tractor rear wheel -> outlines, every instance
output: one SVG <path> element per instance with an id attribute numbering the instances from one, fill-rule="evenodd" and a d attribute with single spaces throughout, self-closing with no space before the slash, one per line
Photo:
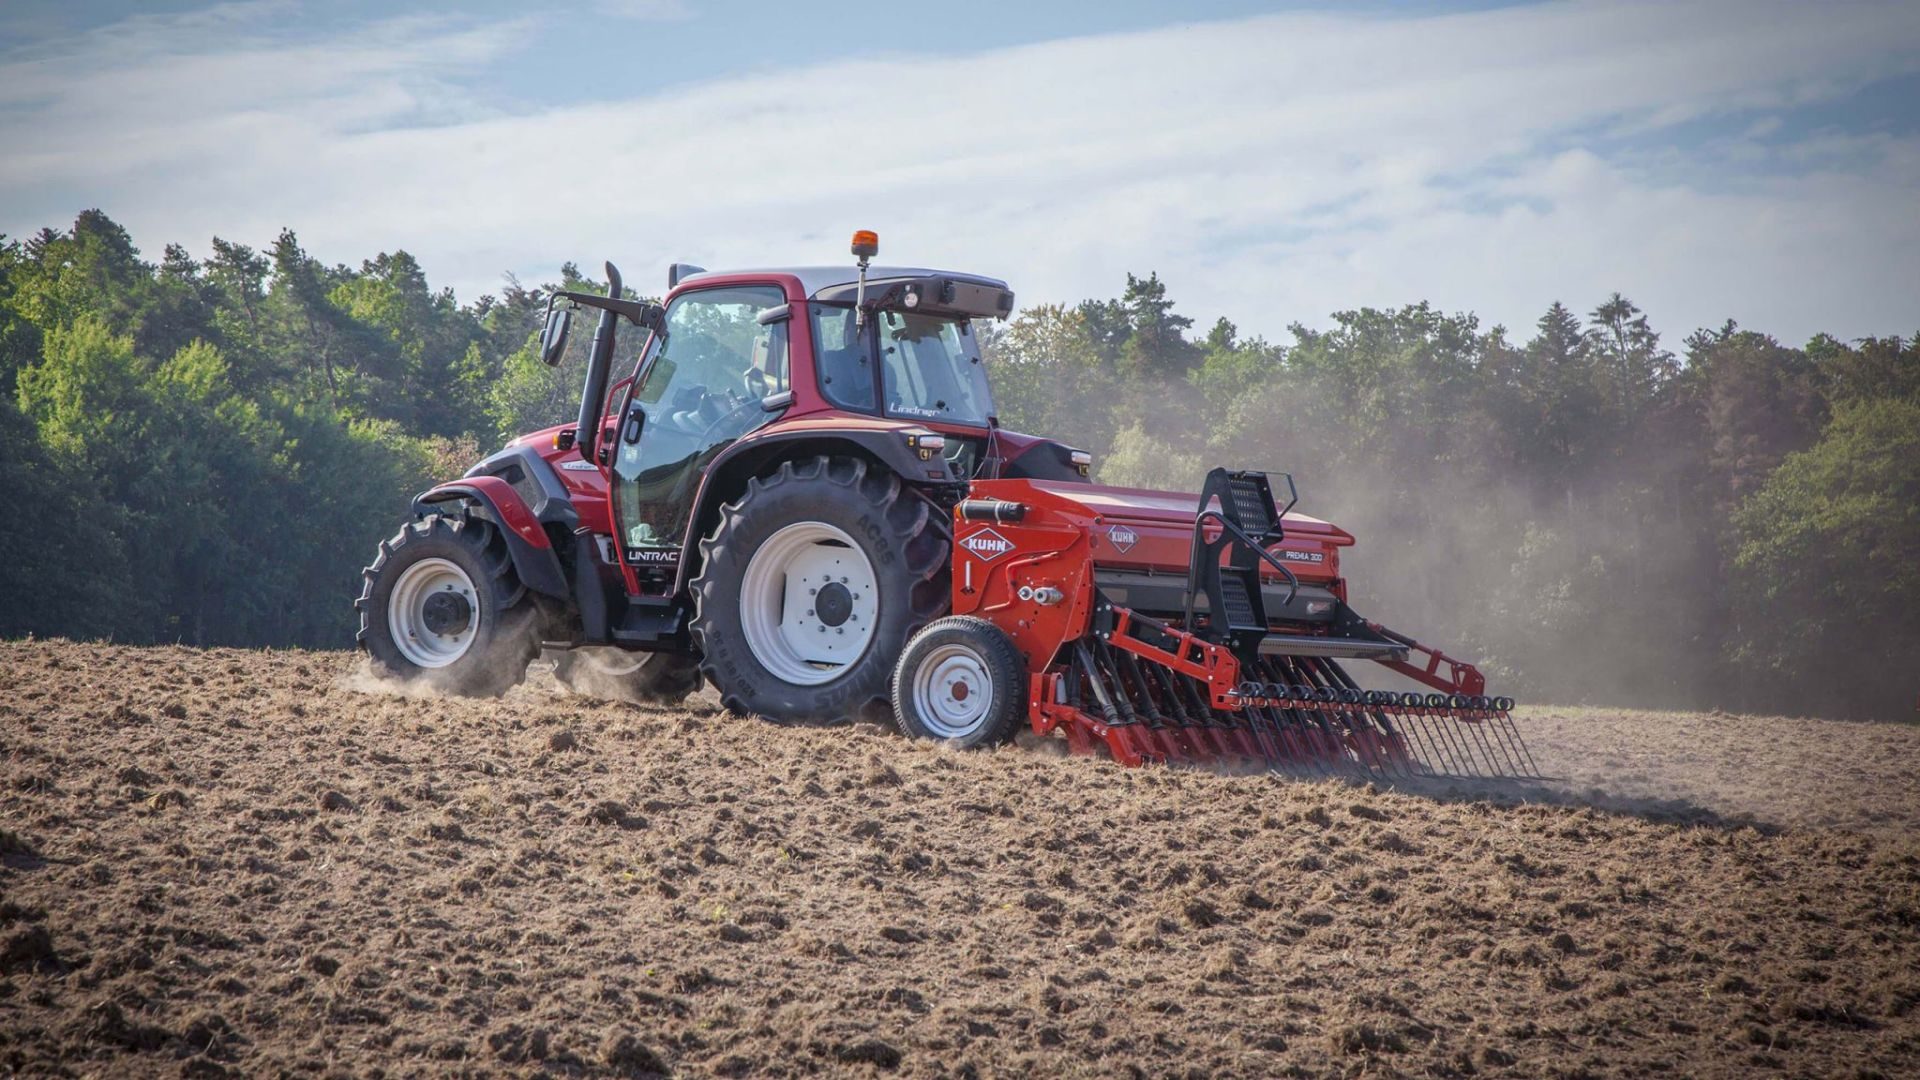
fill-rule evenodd
<path id="1" fill-rule="evenodd" d="M 700 544 L 702 567 L 692 586 L 696 613 L 690 629 L 702 656 L 702 669 L 731 712 L 756 714 L 780 723 L 830 722 L 883 712 L 891 673 L 904 642 L 948 609 L 951 541 L 946 515 L 910 490 L 891 472 L 860 459 L 819 457 L 782 465 L 776 473 L 754 479 L 739 499 L 722 507 L 718 524 Z"/>
<path id="2" fill-rule="evenodd" d="M 537 608 L 515 574 L 505 542 L 491 524 L 474 518 L 435 515 L 403 527 L 393 538 L 382 542 L 374 563 L 363 570 L 363 591 L 354 604 L 361 614 L 357 638 L 381 675 L 465 696 L 495 697 L 521 682 L 539 648 Z"/>
<path id="3" fill-rule="evenodd" d="M 570 691 L 581 696 L 644 705 L 675 705 L 699 688 L 703 680 L 697 658 L 686 654 L 630 651 L 616 648 L 584 646 L 554 653 L 556 679 Z"/>
<path id="4" fill-rule="evenodd" d="M 902 655 L 894 675 L 892 701 L 896 726 L 906 736 L 942 740 L 968 748 L 998 743 L 1010 738 L 1027 712 L 1027 667 L 1019 650 L 1003 630 L 986 620 L 965 615 L 940 619 L 915 636 Z"/>

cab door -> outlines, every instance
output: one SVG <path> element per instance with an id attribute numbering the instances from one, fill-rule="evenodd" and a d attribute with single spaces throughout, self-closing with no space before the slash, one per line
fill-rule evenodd
<path id="1" fill-rule="evenodd" d="M 709 462 L 735 440 L 772 420 L 788 384 L 787 322 L 781 318 L 762 323 L 760 315 L 787 303 L 783 291 L 775 285 L 720 286 L 680 295 L 668 306 L 659 343 L 631 392 L 622 417 L 612 468 L 612 499 L 616 539 L 625 560 L 639 574 L 643 593 L 662 593 L 669 589 L 682 555 L 695 498 Z"/>

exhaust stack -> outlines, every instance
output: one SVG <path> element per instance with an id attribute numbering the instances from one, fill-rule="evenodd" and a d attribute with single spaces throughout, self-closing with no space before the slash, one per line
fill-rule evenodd
<path id="1" fill-rule="evenodd" d="M 577 418 L 575 439 L 584 460 L 596 461 L 600 441 L 603 403 L 611 368 L 619 315 L 609 306 L 601 310 L 590 352 L 589 363 Z M 622 280 L 618 270 L 610 261 L 604 266 L 608 281 L 608 299 L 618 301 L 623 292 Z"/>

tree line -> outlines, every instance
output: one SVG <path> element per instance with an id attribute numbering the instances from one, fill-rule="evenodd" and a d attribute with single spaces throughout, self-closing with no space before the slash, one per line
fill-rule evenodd
<path id="1" fill-rule="evenodd" d="M 1003 423 L 1093 450 L 1102 482 L 1192 489 L 1215 463 L 1292 472 L 1302 491 L 1301 511 L 1334 520 L 1360 538 L 1345 560 L 1358 609 L 1460 656 L 1481 660 L 1500 692 L 1551 700 L 1841 714 L 1912 715 L 1920 678 L 1920 350 L 1913 339 L 1818 337 L 1798 348 L 1727 322 L 1668 347 L 1638 306 L 1616 293 L 1585 313 L 1554 303 L 1525 337 L 1423 304 L 1335 313 L 1324 330 L 1295 324 L 1281 343 L 1245 337 L 1225 318 L 1199 334 L 1156 276 L 1129 277 L 1120 297 L 1030 308 L 983 333 Z M 530 347 L 549 290 L 598 287 L 567 265 L 561 281 L 458 302 L 403 251 L 334 267 L 310 257 L 290 230 L 261 251 L 216 238 L 204 260 L 173 244 L 151 262 L 107 215 L 89 210 L 68 228 L 0 242 L 0 495 L 14 511 L 0 518 L 0 632 L 198 644 L 340 646 L 351 640 L 354 575 L 417 492 L 515 434 L 569 418 L 578 395 L 577 357 L 548 370 Z"/>

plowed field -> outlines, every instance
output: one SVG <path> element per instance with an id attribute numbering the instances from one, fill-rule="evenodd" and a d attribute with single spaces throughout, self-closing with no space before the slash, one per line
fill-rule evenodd
<path id="1" fill-rule="evenodd" d="M 13 642 L 0 650 L 0 1068 L 26 1075 L 600 1075 L 1005 1074 L 1587 1076 L 1916 1075 L 1920 1056 L 1920 728 L 1745 717 L 1535 709 L 1518 718 L 1542 766 L 1566 785 L 1502 791 L 1392 789 L 1158 768 L 1132 771 L 1031 746 L 963 754 L 869 728 L 784 729 L 719 713 L 710 703 L 654 710 L 568 698 L 547 675 L 488 703 L 366 693 L 352 653 L 205 651 Z"/>

